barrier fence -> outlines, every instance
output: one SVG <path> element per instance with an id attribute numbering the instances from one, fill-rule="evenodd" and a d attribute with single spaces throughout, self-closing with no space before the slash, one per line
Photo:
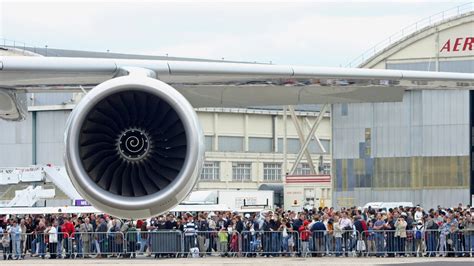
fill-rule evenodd
<path id="1" fill-rule="evenodd" d="M 4 258 L 20 258 L 28 254 L 35 257 L 66 258 L 101 257 L 122 257 L 133 258 L 139 256 L 172 257 L 233 256 L 249 257 L 264 256 L 299 256 L 303 257 L 314 256 L 373 256 L 382 257 L 405 256 L 474 256 L 474 230 L 408 230 L 404 231 L 388 230 L 372 230 L 361 232 L 355 230 L 337 231 L 295 231 L 289 229 L 276 231 L 254 231 L 230 232 L 226 230 L 216 231 L 206 231 L 182 232 L 178 230 L 142 232 L 138 231 L 118 232 L 77 232 L 72 234 L 49 232 L 12 235 L 10 243 L 2 247 Z"/>

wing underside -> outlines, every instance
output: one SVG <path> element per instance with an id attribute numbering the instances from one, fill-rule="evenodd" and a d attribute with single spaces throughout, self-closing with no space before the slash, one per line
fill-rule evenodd
<path id="1" fill-rule="evenodd" d="M 124 69 L 131 67 L 152 70 L 157 78 L 171 85 L 184 95 L 194 107 L 239 107 L 252 106 L 358 102 L 388 102 L 401 101 L 405 90 L 416 89 L 472 89 L 474 82 L 474 74 L 412 71 L 333 68 L 272 65 L 264 64 L 230 63 L 147 60 L 65 58 L 23 57 L 0 57 L 0 117 L 12 120 L 16 120 L 22 117 L 25 111 L 21 104 L 26 105 L 23 100 L 26 93 L 61 92 L 81 92 L 92 88 L 99 83 L 123 74 Z"/>

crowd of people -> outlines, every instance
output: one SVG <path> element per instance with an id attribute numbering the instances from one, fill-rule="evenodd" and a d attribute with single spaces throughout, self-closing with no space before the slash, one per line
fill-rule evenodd
<path id="1" fill-rule="evenodd" d="M 364 209 L 354 207 L 337 210 L 326 207 L 298 212 L 279 209 L 254 213 L 222 212 L 205 212 L 162 215 L 144 220 L 124 220 L 105 215 L 87 214 L 69 215 L 71 214 L 8 216 L 0 217 L 0 227 L 1 243 L 4 259 L 23 259 L 28 256 L 53 259 L 62 258 L 87 258 L 92 256 L 96 258 L 116 257 L 133 258 L 140 256 L 170 257 L 185 256 L 273 256 L 369 256 L 384 257 L 407 256 L 474 256 L 474 228 L 473 207 L 460 205 L 456 207 L 425 210 L 421 207 L 400 207 L 386 210 Z"/>

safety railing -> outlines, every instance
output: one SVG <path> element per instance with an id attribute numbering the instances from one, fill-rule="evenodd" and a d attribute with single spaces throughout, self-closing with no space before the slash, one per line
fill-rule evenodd
<path id="1" fill-rule="evenodd" d="M 264 256 L 278 257 L 285 256 L 315 257 L 322 256 L 348 256 L 352 257 L 361 256 L 393 257 L 398 256 L 474 256 L 474 230 L 453 228 L 445 226 L 437 229 L 417 230 L 371 230 L 366 231 L 348 230 L 329 230 L 320 231 L 310 230 L 294 231 L 290 229 L 271 231 L 244 231 L 240 233 L 236 231 L 222 230 L 218 231 L 212 230 L 208 231 L 182 232 L 178 230 L 159 230 L 142 232 L 133 230 L 129 230 L 125 232 L 76 232 L 70 235 L 63 232 L 58 233 L 47 230 L 41 233 L 10 233 L 11 240 L 6 247 L 2 246 L 3 256 L 13 258 L 18 258 L 26 255 L 53 258 L 116 257 L 135 257 L 139 256 L 172 257 L 233 256 L 251 257 Z"/>
<path id="2" fill-rule="evenodd" d="M 183 252 L 183 237 L 181 231 L 173 230 L 161 230 L 159 231 L 144 232 L 136 231 L 132 231 L 126 232 L 125 239 L 127 249 L 126 251 L 127 257 L 135 257 L 141 254 L 146 254 L 149 256 L 154 255 L 157 257 L 165 256 L 176 257 Z"/>
<path id="3" fill-rule="evenodd" d="M 324 230 L 303 230 L 299 232 L 299 244 L 298 255 L 305 257 L 312 256 L 316 257 L 325 256 L 342 256 L 352 254 L 357 251 L 357 242 L 360 238 L 358 232 L 354 230 L 341 230 L 337 231 L 331 230 L 332 231 Z"/>
<path id="4" fill-rule="evenodd" d="M 298 232 L 288 229 L 280 229 L 282 230 L 268 231 L 243 231 L 241 234 L 241 255 L 249 257 L 260 256 L 293 256 L 298 252 L 299 244 L 299 236 Z"/>
<path id="5" fill-rule="evenodd" d="M 121 257 L 125 254 L 126 250 L 126 243 L 124 233 L 120 232 L 76 232 L 72 238 L 70 239 L 73 250 L 73 255 L 76 257 L 110 257 Z"/>

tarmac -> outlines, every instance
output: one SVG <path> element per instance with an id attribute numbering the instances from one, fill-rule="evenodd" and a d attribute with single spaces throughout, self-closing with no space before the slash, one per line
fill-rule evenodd
<path id="1" fill-rule="evenodd" d="M 474 258 L 444 258 L 440 257 L 432 258 L 417 258 L 413 257 L 391 258 L 333 258 L 329 257 L 307 258 L 282 257 L 276 258 L 243 258 L 239 257 L 231 258 L 209 257 L 203 258 L 193 258 L 151 259 L 147 258 L 127 259 L 78 259 L 70 260 L 60 259 L 54 260 L 46 259 L 28 258 L 24 260 L 14 261 L 0 261 L 0 265 L 36 265 L 40 266 L 63 265 L 98 265 L 102 266 L 133 265 L 151 265 L 155 264 L 164 265 L 255 265 L 261 266 L 266 265 L 348 265 L 356 266 L 359 265 L 405 265 L 448 266 L 452 265 L 455 266 L 474 265 Z"/>

